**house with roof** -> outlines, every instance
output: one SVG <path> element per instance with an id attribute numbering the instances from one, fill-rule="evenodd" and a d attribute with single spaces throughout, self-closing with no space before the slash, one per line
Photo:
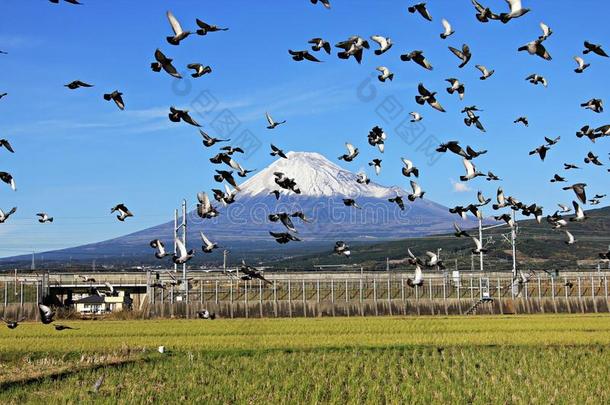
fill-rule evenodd
<path id="1" fill-rule="evenodd" d="M 76 311 L 82 314 L 101 314 L 131 309 L 132 303 L 133 301 L 130 296 L 123 291 L 119 291 L 117 295 L 90 295 L 74 302 Z"/>

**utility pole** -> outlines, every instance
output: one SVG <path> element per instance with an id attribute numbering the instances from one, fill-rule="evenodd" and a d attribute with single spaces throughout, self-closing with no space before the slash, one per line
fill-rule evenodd
<path id="1" fill-rule="evenodd" d="M 482 212 L 479 218 L 478 217 L 479 225 L 479 238 L 482 248 L 483 246 L 483 239 L 482 216 L 483 218 Z M 483 254 L 482 249 L 479 253 L 480 261 L 480 271 L 482 272 L 484 271 L 483 266 Z"/>
<path id="2" fill-rule="evenodd" d="M 512 269 L 513 278 L 514 280 L 517 276 L 517 272 L 516 249 L 516 245 L 517 227 L 517 223 L 515 219 L 515 212 L 513 209 L 512 211 L 513 226 L 511 229 L 511 234 L 512 256 L 512 262 L 513 260 Z"/>
<path id="3" fill-rule="evenodd" d="M 227 258 L 229 251 L 225 249 L 224 251 L 223 249 L 223 273 L 226 274 L 227 268 Z"/>
<path id="4" fill-rule="evenodd" d="M 173 243 L 173 247 L 174 255 L 176 251 L 177 253 L 177 246 L 176 241 L 178 237 L 178 211 L 179 210 L 175 209 L 174 214 L 174 227 L 173 234 L 174 238 Z M 174 263 L 174 272 L 177 272 L 177 265 L 178 264 Z"/>
<path id="5" fill-rule="evenodd" d="M 31 264 L 31 270 L 35 270 L 35 253 L 36 252 L 32 251 Z"/>
<path id="6" fill-rule="evenodd" d="M 182 225 L 182 241 L 184 245 L 186 251 L 188 252 L 187 243 L 187 204 L 186 199 L 183 199 L 182 206 L 182 214 L 183 218 Z M 188 303 L 188 289 L 187 270 L 186 263 L 183 263 L 182 266 L 185 297 L 186 302 Z"/>

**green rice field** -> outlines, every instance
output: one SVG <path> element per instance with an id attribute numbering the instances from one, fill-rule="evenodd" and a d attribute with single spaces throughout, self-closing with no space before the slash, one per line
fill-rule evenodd
<path id="1" fill-rule="evenodd" d="M 371 403 L 478 403 L 552 403 L 589 404 L 610 403 L 610 315 L 537 315 L 524 316 L 327 318 L 305 319 L 110 321 L 66 321 L 61 323 L 78 329 L 58 332 L 50 325 L 24 323 L 14 330 L 0 328 L 0 403 L 175 403 L 179 401 L 193 403 Z M 165 354 L 158 353 L 157 348 L 165 345 Z M 99 388 L 93 386 L 101 380 Z"/>

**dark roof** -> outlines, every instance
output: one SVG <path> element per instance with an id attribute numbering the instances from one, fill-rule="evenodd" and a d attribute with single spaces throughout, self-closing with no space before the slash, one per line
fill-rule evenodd
<path id="1" fill-rule="evenodd" d="M 75 303 L 80 304 L 101 304 L 105 302 L 104 297 L 103 297 L 96 295 L 91 295 L 86 297 L 79 300 L 75 301 Z"/>

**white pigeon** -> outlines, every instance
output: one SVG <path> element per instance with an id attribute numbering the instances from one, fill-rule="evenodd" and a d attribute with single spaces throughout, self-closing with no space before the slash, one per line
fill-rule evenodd
<path id="1" fill-rule="evenodd" d="M 577 73 L 581 73 L 591 65 L 587 63 L 586 64 L 582 57 L 578 56 L 575 56 L 574 59 L 577 62 L 578 66 L 574 71 Z"/>
<path id="2" fill-rule="evenodd" d="M 377 76 L 379 81 L 381 82 L 385 82 L 386 80 L 393 81 L 394 75 L 387 67 L 383 66 L 380 66 L 375 69 L 381 73 L 381 74 Z"/>
<path id="3" fill-rule="evenodd" d="M 189 36 L 191 32 L 183 30 L 181 25 L 177 19 L 170 10 L 166 14 L 172 29 L 175 35 L 166 37 L 168 43 L 175 45 L 179 45 L 182 40 Z"/>
<path id="4" fill-rule="evenodd" d="M 570 218 L 570 221 L 575 222 L 580 222 L 584 221 L 588 218 L 584 212 L 584 211 L 580 205 L 575 201 L 573 201 L 574 210 L 575 214 L 575 217 Z"/>
<path id="5" fill-rule="evenodd" d="M 410 183 L 413 192 L 410 194 L 408 196 L 409 201 L 415 201 L 415 199 L 419 198 L 423 198 L 423 197 L 425 193 L 421 188 L 415 181 L 411 180 Z"/>
<path id="6" fill-rule="evenodd" d="M 566 234 L 567 239 L 564 243 L 568 244 L 566 245 L 571 245 L 575 243 L 576 241 L 574 237 L 568 230 L 564 230 L 565 236 Z"/>
<path id="7" fill-rule="evenodd" d="M 423 118 L 423 117 L 420 113 L 416 112 L 410 112 L 409 115 L 411 115 L 412 119 L 411 118 L 410 122 L 417 122 L 422 120 Z"/>
<path id="8" fill-rule="evenodd" d="M 407 177 L 410 177 L 412 173 L 415 177 L 419 177 L 419 170 L 418 168 L 414 166 L 413 162 L 407 159 L 403 158 L 401 158 L 402 162 L 403 162 L 404 166 L 402 169 L 402 174 Z"/>
<path id="9" fill-rule="evenodd" d="M 208 196 L 206 192 L 200 192 L 196 195 L 199 202 L 197 205 L 197 213 L 199 217 L 204 218 L 212 218 L 217 216 L 218 212 L 215 207 L 213 207 Z"/>
<path id="10" fill-rule="evenodd" d="M 380 48 L 374 51 L 375 55 L 381 55 L 386 52 L 391 48 L 393 44 L 391 38 L 387 38 L 382 36 L 376 35 L 371 36 L 371 38 L 374 41 L 379 44 Z"/>
<path id="11" fill-rule="evenodd" d="M 503 23 L 507 23 L 514 18 L 518 18 L 524 15 L 531 10 L 523 7 L 521 0 L 506 0 L 510 8 L 510 13 L 501 13 L 500 18 Z"/>
<path id="12" fill-rule="evenodd" d="M 200 236 L 203 243 L 202 248 L 203 252 L 206 253 L 210 253 L 219 246 L 215 243 L 213 243 L 202 233 L 204 232 L 200 232 Z"/>
<path id="13" fill-rule="evenodd" d="M 476 68 L 481 71 L 482 75 L 480 78 L 480 80 L 485 80 L 490 77 L 494 74 L 495 70 L 489 70 L 483 65 L 475 65 Z"/>
<path id="14" fill-rule="evenodd" d="M 477 238 L 473 236 L 471 238 L 475 244 L 475 248 L 474 248 L 470 251 L 475 254 L 486 253 L 487 251 L 487 249 L 483 248 L 482 242 Z"/>
<path id="15" fill-rule="evenodd" d="M 410 287 L 421 286 L 423 285 L 423 273 L 421 268 L 417 263 L 416 266 L 414 275 L 414 279 L 407 278 L 407 283 Z"/>
<path id="16" fill-rule="evenodd" d="M 451 24 L 445 19 L 443 17 L 442 21 L 441 21 L 444 28 L 444 32 L 440 34 L 441 39 L 445 39 L 450 36 L 455 32 L 452 28 Z"/>
<path id="17" fill-rule="evenodd" d="M 185 246 L 183 242 L 179 238 L 175 238 L 176 251 L 173 256 L 172 259 L 175 264 L 184 264 L 190 260 L 194 255 L 194 251 L 192 250 L 187 251 Z"/>
<path id="18" fill-rule="evenodd" d="M 347 162 L 351 162 L 352 160 L 358 156 L 359 152 L 358 148 L 356 148 L 350 143 L 345 143 L 348 153 L 343 155 L 338 158 L 339 160 L 343 160 Z"/>
<path id="19" fill-rule="evenodd" d="M 541 29 L 543 34 L 539 37 L 539 39 L 544 41 L 545 40 L 551 36 L 553 32 L 550 27 L 543 22 L 540 23 L 540 27 Z"/>
<path id="20" fill-rule="evenodd" d="M 475 178 L 479 176 L 484 176 L 483 172 L 477 171 L 475 166 L 472 162 L 471 160 L 464 158 L 463 160 L 463 164 L 466 170 L 466 175 L 460 176 L 460 180 L 463 181 L 467 181 Z"/>
<path id="21" fill-rule="evenodd" d="M 266 112 L 265 115 L 269 125 L 268 124 L 267 129 L 273 129 L 282 124 L 286 123 L 286 120 L 278 122 L 274 121 L 270 114 Z"/>
<path id="22" fill-rule="evenodd" d="M 357 176 L 356 182 L 360 184 L 368 184 L 370 183 L 370 179 L 368 178 L 366 174 L 361 172 L 362 173 L 358 173 Z"/>

